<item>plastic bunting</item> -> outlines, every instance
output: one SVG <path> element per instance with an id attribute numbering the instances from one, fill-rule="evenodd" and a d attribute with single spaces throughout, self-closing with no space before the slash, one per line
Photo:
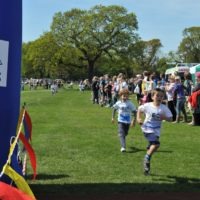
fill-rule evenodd
<path id="1" fill-rule="evenodd" d="M 31 164 L 34 174 L 33 175 L 33 179 L 37 178 L 36 177 L 36 158 L 35 153 L 29 142 L 27 141 L 25 137 L 22 133 L 22 131 L 19 136 L 19 138 L 22 142 L 27 152 L 28 152 Z"/>
<path id="2" fill-rule="evenodd" d="M 23 177 L 20 175 L 13 169 L 8 165 L 6 165 L 4 173 L 14 181 L 18 189 L 19 189 L 23 192 L 31 197 L 33 198 L 31 199 L 35 199 L 34 195 L 29 186 Z"/>
<path id="3" fill-rule="evenodd" d="M 25 135 L 26 139 L 31 141 L 32 137 L 32 124 L 31 119 L 27 111 L 25 109 L 25 113 L 23 121 Z"/>
<path id="4" fill-rule="evenodd" d="M 13 140 L 10 147 L 8 158 L 5 164 L 2 169 L 2 171 L 0 174 L 0 179 L 4 174 L 8 176 L 11 180 L 13 180 L 18 189 L 19 189 L 24 193 L 31 197 L 33 199 L 35 199 L 34 195 L 29 186 L 22 175 L 12 168 L 12 156 L 14 152 L 17 147 L 18 141 L 21 140 L 24 146 L 24 148 L 28 153 L 33 171 L 33 179 L 37 178 L 36 177 L 36 167 L 37 165 L 36 160 L 36 156 L 34 151 L 30 144 L 31 139 L 32 135 L 32 125 L 30 117 L 25 109 L 25 107 L 23 107 L 20 113 L 17 129 L 16 135 Z M 22 130 L 23 124 L 24 126 L 25 136 L 22 131 Z"/>

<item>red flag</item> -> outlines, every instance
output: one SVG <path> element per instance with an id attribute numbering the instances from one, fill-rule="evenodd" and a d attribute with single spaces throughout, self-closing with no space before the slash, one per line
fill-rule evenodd
<path id="1" fill-rule="evenodd" d="M 32 137 L 32 122 L 30 117 L 27 111 L 25 109 L 25 113 L 23 121 L 25 134 L 26 139 L 29 140 L 30 139 L 31 141 Z"/>
<path id="2" fill-rule="evenodd" d="M 26 138 L 25 137 L 22 133 L 20 133 L 19 138 L 22 142 L 29 155 L 32 168 L 34 173 L 33 178 L 34 180 L 36 177 L 36 168 L 37 164 L 36 161 L 36 157 L 35 153 L 33 149 Z"/>

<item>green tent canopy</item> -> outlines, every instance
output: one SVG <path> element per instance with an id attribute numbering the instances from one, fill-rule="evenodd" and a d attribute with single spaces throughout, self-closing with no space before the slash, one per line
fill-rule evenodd
<path id="1" fill-rule="evenodd" d="M 196 65 L 190 68 L 190 72 L 192 76 L 192 80 L 195 85 L 196 83 L 196 78 L 197 74 L 200 74 L 200 64 Z"/>

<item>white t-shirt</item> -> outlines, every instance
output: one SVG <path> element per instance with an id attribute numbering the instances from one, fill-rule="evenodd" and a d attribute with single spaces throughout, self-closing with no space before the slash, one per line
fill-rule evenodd
<path id="1" fill-rule="evenodd" d="M 56 84 L 52 84 L 51 87 L 51 91 L 56 91 L 56 87 L 57 88 Z"/>
<path id="2" fill-rule="evenodd" d="M 168 87 L 166 92 L 167 98 L 168 101 L 172 101 L 174 96 L 175 84 L 176 83 L 170 83 Z"/>
<path id="3" fill-rule="evenodd" d="M 130 124 L 131 122 L 131 116 L 132 112 L 136 111 L 136 109 L 133 103 L 129 100 L 128 100 L 124 102 L 123 102 L 120 100 L 116 102 L 113 106 L 114 109 L 118 110 L 118 122 L 120 122 Z"/>
<path id="4" fill-rule="evenodd" d="M 164 116 L 168 118 L 172 117 L 172 113 L 171 112 L 168 108 L 168 107 L 163 104 L 160 104 L 160 106 L 156 106 L 151 102 L 143 105 L 139 106 L 138 110 L 144 113 L 145 115 L 145 119 L 143 124 L 141 127 L 142 131 L 146 133 L 153 133 L 158 136 L 160 136 L 161 122 L 162 122 L 161 117 L 162 116 Z"/>
<path id="5" fill-rule="evenodd" d="M 124 81 L 120 83 L 119 88 L 120 90 L 124 89 L 128 89 L 128 85 L 126 81 Z"/>

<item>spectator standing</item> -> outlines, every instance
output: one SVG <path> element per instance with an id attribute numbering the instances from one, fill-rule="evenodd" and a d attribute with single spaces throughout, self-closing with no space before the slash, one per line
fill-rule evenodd
<path id="1" fill-rule="evenodd" d="M 119 95 L 119 81 L 117 77 L 118 76 L 113 76 L 112 81 L 113 86 L 112 87 L 112 104 L 115 104 L 117 102 Z"/>
<path id="2" fill-rule="evenodd" d="M 111 107 L 112 105 L 112 90 L 113 84 L 112 86 L 112 81 L 108 81 L 108 82 L 105 87 L 104 89 L 106 93 L 106 105 L 107 103 L 106 107 Z"/>
<path id="3" fill-rule="evenodd" d="M 100 98 L 100 103 L 102 107 L 106 104 L 106 99 L 107 95 L 105 91 L 105 85 L 107 84 L 104 76 L 102 76 L 101 75 L 99 84 Z"/>
<path id="4" fill-rule="evenodd" d="M 135 84 L 137 88 L 138 86 L 138 94 L 137 92 L 136 97 L 138 104 L 140 104 L 140 99 L 143 97 L 142 92 L 142 83 L 143 79 L 142 81 L 142 76 L 143 75 L 139 74 L 135 77 L 137 77 L 137 80 Z"/>
<path id="5" fill-rule="evenodd" d="M 196 92 L 196 91 L 200 90 L 200 74 L 199 72 L 196 76 L 196 83 L 193 89 L 192 88 L 192 92 Z"/>
<path id="6" fill-rule="evenodd" d="M 119 91 L 124 90 L 122 89 L 127 89 L 128 91 L 128 83 L 127 82 L 124 74 L 121 74 L 119 80 Z"/>
<path id="7" fill-rule="evenodd" d="M 82 93 L 84 91 L 85 87 L 83 80 L 82 79 L 79 83 L 79 89 Z"/>
<path id="8" fill-rule="evenodd" d="M 98 77 L 96 76 L 94 76 L 92 80 L 92 86 L 91 84 L 92 92 L 92 99 L 94 105 L 96 103 L 99 104 L 99 84 Z"/>
<path id="9" fill-rule="evenodd" d="M 196 75 L 196 83 L 192 91 L 192 93 L 188 100 L 192 106 L 192 121 L 188 124 L 193 126 L 197 125 L 200 125 L 200 99 L 199 95 L 200 91 L 200 73 Z"/>
<path id="10" fill-rule="evenodd" d="M 174 98 L 175 82 L 175 78 L 174 76 L 170 76 L 169 79 L 169 83 L 166 83 L 165 89 L 167 97 L 167 105 L 170 110 L 172 113 L 173 117 L 173 121 L 176 121 L 176 108 L 175 110 L 176 100 Z"/>
<path id="11" fill-rule="evenodd" d="M 185 96 L 187 97 L 191 95 L 192 87 L 193 84 L 191 78 L 191 74 L 189 72 L 185 72 L 187 73 L 184 73 L 184 83 L 183 84 L 186 89 L 185 90 Z"/>
<path id="12" fill-rule="evenodd" d="M 184 120 L 182 121 L 187 122 L 187 116 L 185 108 L 186 99 L 185 94 L 185 88 L 181 82 L 181 78 L 178 76 L 176 76 L 175 79 L 175 85 L 174 94 L 176 94 L 176 120 L 172 123 L 179 123 L 180 121 L 180 115 L 182 111 L 184 119 Z"/>

